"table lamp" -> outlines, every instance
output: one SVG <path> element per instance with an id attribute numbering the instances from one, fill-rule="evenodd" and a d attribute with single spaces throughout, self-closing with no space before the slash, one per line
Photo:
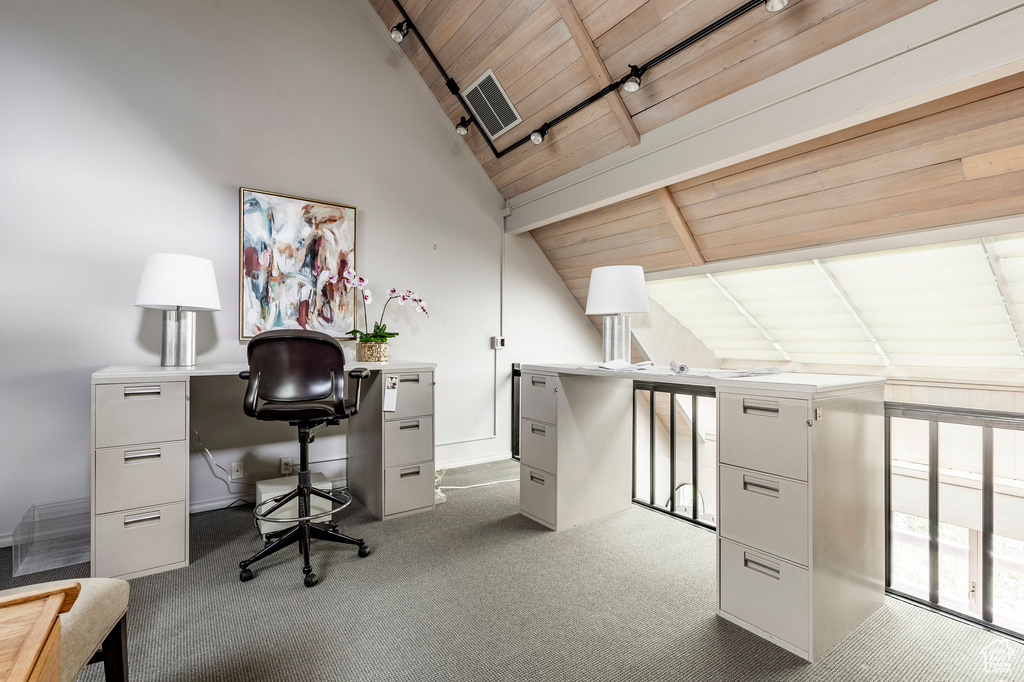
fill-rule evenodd
<path id="1" fill-rule="evenodd" d="M 629 313 L 645 313 L 650 311 L 643 270 L 641 266 L 620 265 L 594 268 L 591 274 L 586 311 L 586 315 L 604 315 L 603 326 L 602 363 L 616 360 L 631 361 L 631 325 Z"/>
<path id="2" fill-rule="evenodd" d="M 221 309 L 212 260 L 197 257 L 166 253 L 151 253 L 146 258 L 134 306 L 163 310 L 161 353 L 161 365 L 167 367 L 193 366 L 195 362 L 195 311 L 213 311 Z"/>

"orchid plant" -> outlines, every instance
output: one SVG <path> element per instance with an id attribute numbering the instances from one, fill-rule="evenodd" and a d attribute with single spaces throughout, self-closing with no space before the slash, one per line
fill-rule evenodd
<path id="1" fill-rule="evenodd" d="M 383 319 L 390 301 L 397 300 L 399 306 L 409 302 L 420 312 L 429 316 L 421 298 L 417 297 L 411 290 L 401 291 L 395 288 L 389 289 L 387 302 L 383 306 L 379 320 L 375 321 L 373 331 L 369 332 L 367 306 L 372 303 L 372 293 L 368 287 L 366 279 L 357 275 L 352 269 L 346 269 L 341 277 L 343 281 L 349 288 L 355 288 L 363 301 L 364 325 L 367 331 L 361 331 L 355 328 L 347 333 L 356 337 L 359 342 L 366 343 L 386 343 L 388 339 L 398 336 L 397 332 L 388 331 Z"/>

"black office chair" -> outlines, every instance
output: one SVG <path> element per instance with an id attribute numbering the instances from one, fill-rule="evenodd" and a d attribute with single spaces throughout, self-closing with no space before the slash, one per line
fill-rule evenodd
<path id="1" fill-rule="evenodd" d="M 356 381 L 353 401 L 345 401 L 344 352 L 336 340 L 324 333 L 305 330 L 275 330 L 260 333 L 249 342 L 247 349 L 249 370 L 239 374 L 240 378 L 248 380 L 243 408 L 246 415 L 260 420 L 287 421 L 298 428 L 300 451 L 297 489 L 257 505 L 256 518 L 279 521 L 283 519 L 267 519 L 290 501 L 297 498 L 299 512 L 293 520 L 297 525 L 267 534 L 264 548 L 240 564 L 240 580 L 244 582 L 254 578 L 251 564 L 297 542 L 303 557 L 304 584 L 308 587 L 316 585 L 319 579 L 312 571 L 309 555 L 310 538 L 357 545 L 360 558 L 369 555 L 370 551 L 364 540 L 351 538 L 338 532 L 336 524 L 314 522 L 319 518 L 327 517 L 351 502 L 351 495 L 339 497 L 312 487 L 308 458 L 308 446 L 318 432 L 358 413 L 361 381 L 370 375 L 365 368 L 352 369 L 348 376 Z M 313 515 L 310 501 L 312 495 L 330 501 L 334 509 Z"/>

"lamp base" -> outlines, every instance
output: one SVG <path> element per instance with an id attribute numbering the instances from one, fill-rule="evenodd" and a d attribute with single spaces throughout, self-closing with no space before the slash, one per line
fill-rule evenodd
<path id="1" fill-rule="evenodd" d="M 195 311 L 178 309 L 163 310 L 161 353 L 161 366 L 168 367 L 190 367 L 195 365 Z"/>
<path id="2" fill-rule="evenodd" d="M 603 327 L 602 362 L 608 362 L 614 360 L 623 360 L 627 362 L 631 361 L 631 321 L 629 315 L 618 314 L 603 316 Z"/>

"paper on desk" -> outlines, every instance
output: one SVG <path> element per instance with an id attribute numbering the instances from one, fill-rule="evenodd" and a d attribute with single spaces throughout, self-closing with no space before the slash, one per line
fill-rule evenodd
<path id="1" fill-rule="evenodd" d="M 385 377 L 385 386 L 383 400 L 383 406 L 382 410 L 385 412 L 392 412 L 396 411 L 398 387 L 399 381 L 397 375 L 389 375 Z"/>
<path id="2" fill-rule="evenodd" d="M 597 366 L 601 369 L 615 371 L 641 371 L 653 365 L 651 361 L 644 361 L 634 364 L 632 364 L 624 360 L 618 359 L 602 363 Z"/>

